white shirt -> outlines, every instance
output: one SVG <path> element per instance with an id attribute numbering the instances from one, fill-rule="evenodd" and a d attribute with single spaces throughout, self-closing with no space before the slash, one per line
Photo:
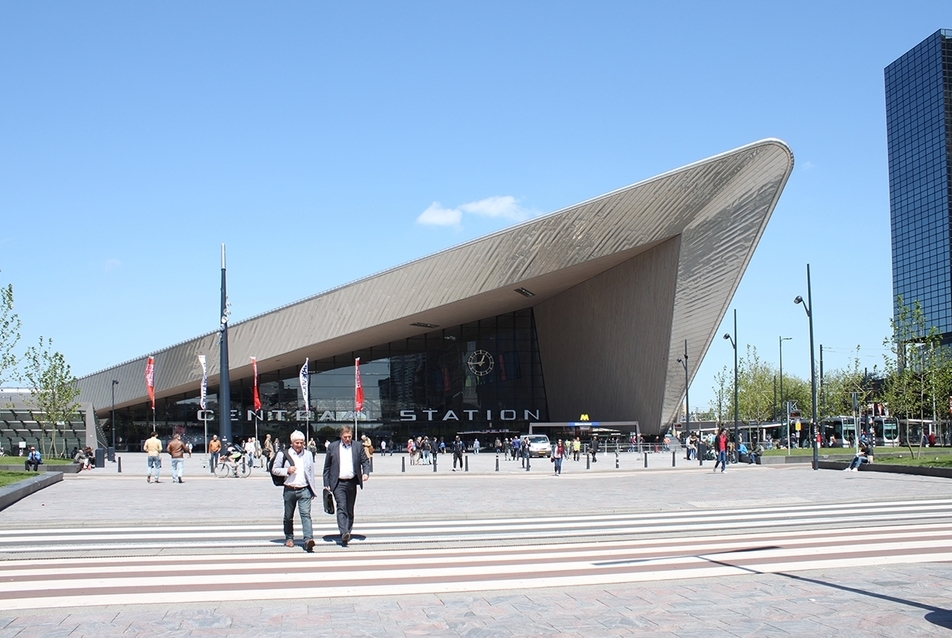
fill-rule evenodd
<path id="1" fill-rule="evenodd" d="M 339 479 L 344 480 L 354 479 L 355 475 L 353 467 L 353 459 L 352 444 L 346 447 L 342 441 L 339 447 L 340 457 L 339 462 L 340 468 Z"/>
<path id="2" fill-rule="evenodd" d="M 299 455 L 290 447 L 284 451 L 287 456 L 294 464 L 296 468 L 294 474 L 289 474 L 284 484 L 289 487 L 302 488 L 307 486 L 307 466 L 306 461 L 309 454 L 305 447 Z"/>

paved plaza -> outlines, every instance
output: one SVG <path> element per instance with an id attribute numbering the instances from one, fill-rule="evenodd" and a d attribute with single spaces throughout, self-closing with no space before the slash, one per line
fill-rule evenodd
<path id="1" fill-rule="evenodd" d="M 452 593 L 436 591 L 405 595 L 192 603 L 113 605 L 0 612 L 0 638 L 39 636 L 296 636 L 504 636 L 725 635 L 748 636 L 781 635 L 949 635 L 952 624 L 952 573 L 948 562 L 907 563 L 837 568 L 619 584 Z M 866 472 L 813 471 L 807 466 L 730 466 L 724 475 L 678 458 L 673 469 L 671 454 L 649 454 L 647 469 L 642 455 L 621 454 L 617 470 L 614 455 L 602 455 L 595 465 L 566 461 L 562 477 L 552 476 L 549 461 L 535 458 L 528 473 L 517 462 L 500 459 L 497 473 L 495 454 L 468 455 L 469 472 L 452 472 L 452 456 L 440 456 L 437 468 L 404 465 L 405 455 L 375 457 L 375 474 L 358 497 L 356 532 L 362 522 L 449 520 L 635 512 L 690 512 L 701 509 L 838 504 L 861 508 L 862 504 L 952 498 L 952 480 Z M 73 476 L 0 512 L 0 530 L 207 523 L 211 524 L 260 523 L 281 527 L 280 493 L 261 470 L 246 479 L 218 479 L 206 473 L 198 456 L 186 461 L 185 484 L 146 484 L 144 455 L 123 454 L 121 475 L 115 464 Z M 454 545 L 445 543 L 435 546 L 406 546 L 420 560 L 453 565 Z M 315 513 L 315 536 L 334 532 L 333 518 Z M 331 544 L 309 558 L 316 568 L 342 549 Z M 196 559 L 214 564 L 214 550 Z"/>

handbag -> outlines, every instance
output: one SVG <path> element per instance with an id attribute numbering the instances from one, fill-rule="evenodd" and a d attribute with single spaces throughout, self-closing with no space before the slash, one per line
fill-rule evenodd
<path id="1" fill-rule="evenodd" d="M 333 494 L 327 490 L 323 490 L 323 506 L 325 514 L 334 514 L 335 510 Z"/>

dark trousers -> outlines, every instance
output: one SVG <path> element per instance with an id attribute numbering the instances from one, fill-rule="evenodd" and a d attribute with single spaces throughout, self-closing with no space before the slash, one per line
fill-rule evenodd
<path id="1" fill-rule="evenodd" d="M 301 519 L 303 539 L 307 541 L 313 539 L 313 534 L 311 514 L 311 504 L 312 494 L 308 487 L 297 489 L 285 487 L 283 496 L 284 504 L 283 530 L 286 540 L 293 540 L 293 523 L 295 508 L 297 508 Z"/>
<path id="2" fill-rule="evenodd" d="M 340 534 L 350 533 L 352 529 L 354 521 L 355 505 L 357 494 L 357 478 L 345 480 L 339 480 L 333 492 L 336 505 L 336 513 L 338 526 Z"/>
<path id="3" fill-rule="evenodd" d="M 456 469 L 457 462 L 458 460 L 460 469 L 463 469 L 464 466 L 463 461 L 463 453 L 458 451 L 453 453 L 453 469 Z"/>
<path id="4" fill-rule="evenodd" d="M 29 460 L 29 459 L 25 461 L 25 470 L 29 472 L 32 468 L 32 471 L 38 471 L 39 462 L 35 460 Z"/>

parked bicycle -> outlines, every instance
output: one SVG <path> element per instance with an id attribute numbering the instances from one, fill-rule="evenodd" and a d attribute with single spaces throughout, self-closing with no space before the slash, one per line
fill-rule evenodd
<path id="1" fill-rule="evenodd" d="M 249 458 L 243 449 L 237 446 L 228 446 L 227 453 L 221 456 L 219 463 L 215 469 L 215 474 L 220 478 L 224 478 L 230 476 L 237 478 L 243 478 L 251 475 L 252 469 L 253 459 Z"/>

